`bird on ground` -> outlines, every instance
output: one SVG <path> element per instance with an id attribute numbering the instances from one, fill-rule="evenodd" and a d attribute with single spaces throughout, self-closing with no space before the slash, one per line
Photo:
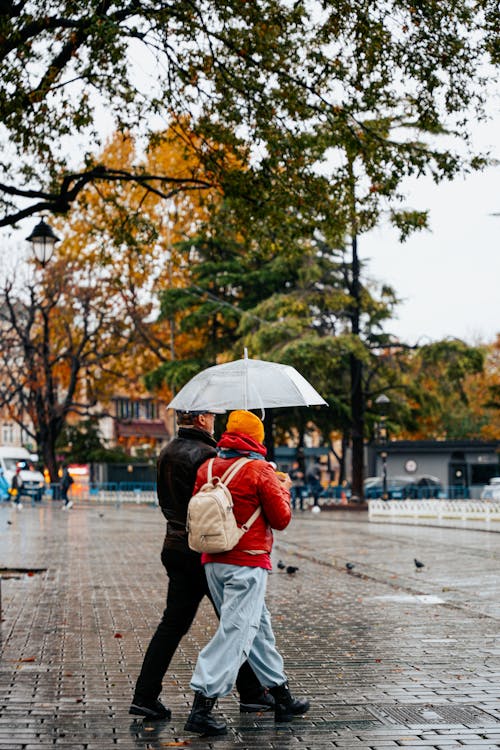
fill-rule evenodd
<path id="1" fill-rule="evenodd" d="M 346 565 L 346 569 L 349 571 L 353 570 L 355 568 L 355 564 L 350 562 L 347 562 Z"/>
<path id="2" fill-rule="evenodd" d="M 294 566 L 287 566 L 286 569 L 286 573 L 291 575 L 298 571 L 299 568 Z"/>
<path id="3" fill-rule="evenodd" d="M 419 570 L 425 567 L 424 563 L 415 558 L 414 561 L 417 570 Z"/>
<path id="4" fill-rule="evenodd" d="M 283 562 L 282 560 L 279 560 L 277 564 L 278 569 L 283 570 L 287 567 L 286 566 Z"/>

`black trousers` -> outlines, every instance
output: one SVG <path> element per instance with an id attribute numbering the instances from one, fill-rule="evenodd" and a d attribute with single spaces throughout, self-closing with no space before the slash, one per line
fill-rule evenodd
<path id="1" fill-rule="evenodd" d="M 205 595 L 212 601 L 199 555 L 162 549 L 162 563 L 166 569 L 169 580 L 166 605 L 162 618 L 149 644 L 135 688 L 134 700 L 142 702 L 157 699 L 162 689 L 162 681 L 178 646 L 183 636 L 188 632 L 197 612 L 200 603 Z M 252 696 L 262 688 L 249 664 L 245 661 L 239 670 L 236 686 L 240 696 Z"/>

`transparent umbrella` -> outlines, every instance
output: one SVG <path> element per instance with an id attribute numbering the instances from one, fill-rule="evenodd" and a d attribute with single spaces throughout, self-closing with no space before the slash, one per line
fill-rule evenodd
<path id="1" fill-rule="evenodd" d="M 294 367 L 269 361 L 245 358 L 207 368 L 192 378 L 179 392 L 169 404 L 170 408 L 183 411 L 210 411 L 214 413 L 222 413 L 229 410 L 240 409 L 260 409 L 297 406 L 327 405 L 327 403 L 306 379 Z"/>

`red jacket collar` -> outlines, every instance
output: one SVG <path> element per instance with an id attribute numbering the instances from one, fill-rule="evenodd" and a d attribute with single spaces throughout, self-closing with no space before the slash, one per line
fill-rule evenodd
<path id="1" fill-rule="evenodd" d="M 254 451 L 264 456 L 267 454 L 267 449 L 261 444 L 244 433 L 235 431 L 233 432 L 224 432 L 221 437 L 217 445 L 217 446 L 225 449 L 229 449 L 246 452 Z"/>

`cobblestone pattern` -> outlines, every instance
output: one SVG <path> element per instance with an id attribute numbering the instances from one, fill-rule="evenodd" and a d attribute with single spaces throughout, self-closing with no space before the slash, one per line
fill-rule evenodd
<path id="1" fill-rule="evenodd" d="M 369 524 L 359 515 L 301 513 L 277 539 L 274 558 L 299 567 L 295 576 L 276 570 L 269 578 L 268 600 L 278 644 L 283 653 L 293 692 L 311 698 L 311 712 L 289 725 L 275 725 L 271 716 L 240 715 L 236 694 L 220 700 L 218 709 L 229 723 L 229 735 L 212 741 L 185 734 L 183 727 L 192 698 L 188 685 L 198 651 L 212 634 L 215 624 L 211 608 L 204 605 L 190 633 L 184 639 L 165 681 L 163 697 L 174 713 L 172 723 L 141 722 L 127 713 L 144 650 L 163 610 L 166 581 L 159 559 L 163 528 L 157 509 L 143 506 L 74 508 L 65 513 L 56 505 L 18 510 L 0 506 L 1 568 L 47 568 L 46 572 L 2 580 L 3 611 L 0 676 L 0 750 L 141 748 L 147 750 L 186 745 L 196 748 L 301 750 L 331 748 L 385 750 L 392 748 L 500 748 L 500 636 L 499 631 L 500 535 L 458 530 Z M 417 573 L 413 559 L 423 560 L 425 567 Z M 355 563 L 352 572 L 346 571 L 346 561 Z"/>

